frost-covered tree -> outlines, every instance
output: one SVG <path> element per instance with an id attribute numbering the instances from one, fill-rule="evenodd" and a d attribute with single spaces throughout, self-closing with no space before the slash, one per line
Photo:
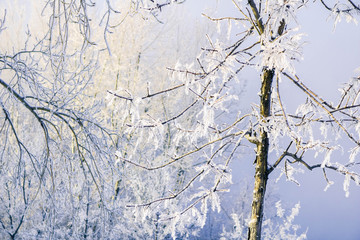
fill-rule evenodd
<path id="1" fill-rule="evenodd" d="M 296 182 L 293 175 L 297 170 L 299 165 L 309 170 L 320 168 L 329 187 L 333 182 L 327 178 L 327 171 L 336 171 L 344 176 L 344 188 L 347 196 L 351 179 L 359 185 L 359 173 L 355 170 L 359 164 L 356 157 L 359 149 L 359 133 L 357 111 L 358 107 L 359 79 L 355 77 L 342 90 L 338 103 L 332 103 L 317 94 L 307 86 L 306 82 L 311 80 L 303 80 L 296 72 L 293 61 L 300 61 L 302 56 L 302 35 L 298 29 L 299 23 L 296 17 L 303 7 L 313 4 L 303 1 L 232 1 L 238 10 L 238 16 L 215 18 L 203 15 L 218 24 L 219 35 L 207 36 L 208 45 L 203 48 L 192 66 L 178 64 L 169 70 L 183 83 L 159 92 L 169 94 L 168 99 L 173 98 L 169 92 L 183 91 L 187 98 L 194 100 L 188 106 L 172 117 L 159 120 L 158 125 L 154 124 L 139 125 L 143 128 L 156 128 L 166 125 L 173 130 L 175 136 L 181 136 L 183 140 L 179 142 L 172 142 L 172 146 L 181 146 L 181 152 L 169 151 L 160 164 L 152 161 L 146 162 L 126 158 L 118 154 L 118 158 L 137 167 L 152 171 L 161 171 L 175 164 L 193 162 L 197 172 L 185 182 L 182 189 L 176 192 L 170 192 L 168 196 L 148 202 L 136 204 L 133 206 L 149 208 L 160 202 L 167 202 L 186 194 L 190 194 L 188 207 L 178 212 L 173 218 L 181 225 L 181 217 L 187 219 L 192 217 L 199 218 L 199 226 L 203 226 L 209 203 L 213 210 L 220 210 L 219 193 L 226 190 L 231 181 L 230 162 L 237 158 L 241 158 L 240 149 L 252 143 L 255 147 L 255 176 L 251 216 L 248 223 L 248 239 L 260 239 L 266 189 L 268 179 L 276 168 L 283 166 L 282 171 L 289 180 Z M 236 107 L 237 98 L 241 96 L 242 80 L 237 78 L 238 74 L 248 68 L 253 68 L 260 73 L 260 100 L 247 113 Z M 331 11 L 336 23 L 345 17 L 348 22 L 355 21 L 360 7 L 351 1 L 344 1 L 333 6 L 323 1 L 319 1 L 325 8 Z M 282 81 L 289 81 L 302 91 L 306 101 L 293 111 L 286 110 L 286 102 L 282 102 L 281 85 Z M 341 159 L 331 159 L 331 154 L 338 149 L 348 148 L 349 156 Z M 184 126 L 179 122 L 179 118 L 193 118 L 192 124 Z M 311 162 L 312 158 L 306 157 L 312 153 L 324 159 L 317 163 Z M 281 238 L 295 238 L 296 234 L 285 232 L 281 230 Z M 339 138 L 346 138 L 351 144 L 345 143 Z M 289 228 L 290 220 L 284 228 Z M 189 152 L 183 146 L 189 146 Z M 152 96 L 148 93 L 143 98 Z M 271 234 L 264 237 L 271 238 Z M 220 30 L 225 27 L 225 31 Z"/>
<path id="2" fill-rule="evenodd" d="M 22 239 L 49 239 L 60 238 L 83 239 L 158 239 L 196 236 L 200 228 L 205 226 L 208 210 L 221 211 L 221 193 L 226 192 L 232 183 L 231 162 L 244 158 L 254 161 L 255 181 L 250 218 L 240 213 L 232 215 L 237 229 L 223 233 L 223 238 L 239 238 L 260 239 L 263 224 L 264 239 L 281 238 L 304 239 L 304 234 L 298 235 L 292 221 L 300 206 L 293 207 L 290 216 L 285 217 L 280 201 L 276 201 L 276 212 L 262 222 L 267 181 L 276 168 L 280 168 L 289 180 L 296 181 L 293 177 L 297 164 L 310 170 L 321 168 L 328 183 L 327 171 L 335 171 L 345 176 L 344 185 L 347 194 L 351 179 L 359 185 L 359 174 L 356 170 L 360 131 L 357 114 L 359 103 L 359 78 L 355 78 L 343 88 L 338 103 L 331 103 L 313 92 L 305 83 L 310 80 L 297 76 L 293 61 L 301 60 L 302 35 L 298 30 L 297 14 L 303 7 L 315 4 L 300 0 L 278 1 L 249 0 L 245 1 L 232 1 L 238 15 L 216 18 L 210 14 L 203 14 L 210 25 L 204 23 L 192 29 L 181 11 L 182 1 L 173 0 L 111 1 L 53 0 L 45 3 L 7 2 L 0 26 L 0 32 L 8 41 L 3 43 L 0 50 L 1 158 L 0 224 L 1 238 Z M 239 106 L 245 82 L 238 75 L 248 69 L 254 69 L 261 75 L 258 79 L 260 101 L 245 109 Z M 349 21 L 354 20 L 360 6 L 349 0 L 333 5 L 324 0 L 319 2 L 334 15 L 336 23 L 344 17 Z M 285 81 L 290 81 L 303 92 L 306 99 L 295 111 L 286 110 L 287 104 L 282 99 L 281 84 Z M 330 154 L 341 147 L 351 152 L 347 158 L 333 160 Z M 307 155 L 314 154 L 324 158 L 318 163 L 309 162 Z M 7 27 L 7 19 L 20 25 Z M 346 138 L 351 144 L 343 145 L 339 138 Z M 249 147 L 255 147 L 255 153 L 248 151 Z"/>

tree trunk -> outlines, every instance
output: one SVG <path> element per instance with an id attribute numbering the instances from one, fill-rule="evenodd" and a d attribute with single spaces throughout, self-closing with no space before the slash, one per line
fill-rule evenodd
<path id="1" fill-rule="evenodd" d="M 261 240 L 261 229 L 263 214 L 263 208 L 268 176 L 267 168 L 267 164 L 269 145 L 269 140 L 267 132 L 263 129 L 260 129 L 259 141 L 257 142 L 255 176 L 255 182 L 254 186 L 252 206 L 251 215 L 251 220 L 249 224 L 248 235 L 248 240 Z M 270 115 L 271 99 L 271 89 L 274 72 L 274 70 L 264 69 L 262 75 L 261 93 L 260 100 L 260 114 L 262 118 L 261 121 L 267 122 L 266 118 Z"/>

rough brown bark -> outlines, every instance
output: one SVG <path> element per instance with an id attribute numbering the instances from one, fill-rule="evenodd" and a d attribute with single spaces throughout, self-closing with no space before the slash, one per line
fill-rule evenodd
<path id="1" fill-rule="evenodd" d="M 248 240 L 261 240 L 261 229 L 263 214 L 263 208 L 268 176 L 267 165 L 268 160 L 269 140 L 267 132 L 260 128 L 260 133 L 259 140 L 257 143 L 257 149 L 255 173 L 255 182 L 254 186 L 252 206 L 251 215 L 251 220 L 249 225 L 248 234 Z M 266 121 L 266 118 L 270 116 L 271 104 L 271 90 L 272 82 L 274 75 L 274 70 L 264 69 L 262 75 L 261 93 L 260 100 L 260 112 L 262 119 L 262 121 Z"/>

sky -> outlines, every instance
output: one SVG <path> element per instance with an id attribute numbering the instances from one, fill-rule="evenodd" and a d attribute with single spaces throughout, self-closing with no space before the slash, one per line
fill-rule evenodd
<path id="1" fill-rule="evenodd" d="M 339 88 L 352 77 L 360 76 L 360 72 L 355 72 L 360 66 L 359 58 L 360 54 L 360 35 L 359 26 L 352 23 L 340 22 L 334 30 L 333 21 L 329 16 L 329 14 L 318 2 L 305 9 L 299 17 L 299 22 L 301 25 L 301 30 L 307 34 L 306 38 L 307 43 L 304 47 L 304 60 L 298 64 L 297 68 L 298 74 L 302 77 L 309 87 L 311 87 L 321 96 L 334 101 L 339 98 Z M 281 184 L 279 191 L 282 199 L 292 201 L 300 201 L 302 207 L 299 215 L 296 220 L 302 227 L 309 227 L 308 234 L 308 239 L 332 239 L 355 240 L 360 238 L 360 187 L 351 182 L 350 195 L 347 199 L 343 190 L 343 178 L 337 174 L 330 174 L 331 179 L 336 183 L 325 192 L 322 190 L 327 186 L 320 170 L 312 172 L 307 172 L 301 180 L 301 187 L 291 186 L 290 182 Z"/>
<path id="2" fill-rule="evenodd" d="M 305 83 L 321 96 L 333 102 L 340 97 L 338 88 L 352 77 L 360 76 L 360 70 L 356 71 L 360 66 L 359 58 L 360 54 L 360 35 L 359 26 L 353 23 L 347 23 L 343 19 L 334 30 L 334 22 L 329 13 L 318 1 L 303 9 L 298 17 L 299 32 L 307 33 L 304 37 L 305 43 L 303 50 L 303 61 L 296 64 L 297 73 Z M 301 205 L 300 213 L 295 219 L 295 223 L 301 225 L 301 232 L 307 230 L 307 239 L 348 240 L 355 240 L 360 238 L 360 187 L 351 182 L 350 195 L 346 199 L 343 187 L 343 177 L 336 173 L 328 173 L 330 178 L 335 182 L 325 193 L 326 182 L 320 169 L 298 175 L 299 186 L 282 178 L 275 186 L 273 179 L 269 180 L 270 188 L 289 209 L 299 201 Z M 189 0 L 187 4 L 190 12 L 196 16 L 201 12 L 213 12 L 213 7 L 218 3 L 216 17 L 233 16 L 237 13 L 229 0 L 224 1 L 194 1 Z M 288 109 L 295 108 L 302 97 L 301 92 L 297 90 L 290 83 L 284 82 L 281 87 L 285 90 L 284 96 Z M 251 180 L 254 173 L 250 170 L 252 166 L 248 166 L 236 172 L 242 176 L 234 176 L 235 178 L 247 175 L 246 178 Z M 258 98 L 250 96 L 259 87 L 249 81 L 246 99 L 251 99 L 256 102 Z M 240 76 L 245 79 L 252 79 L 254 75 L 249 72 L 249 76 L 244 75 Z M 279 171 L 274 173 L 274 179 L 279 175 Z M 214 5 L 209 8 L 209 2 Z M 340 154 L 335 157 L 343 158 Z M 317 162 L 322 161 L 317 158 Z"/>

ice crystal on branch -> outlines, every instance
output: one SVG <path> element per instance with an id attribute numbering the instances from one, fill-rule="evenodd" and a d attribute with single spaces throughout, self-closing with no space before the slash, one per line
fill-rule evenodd
<path id="1" fill-rule="evenodd" d="M 292 34 L 298 30 L 293 28 L 293 30 L 289 30 L 282 35 L 273 40 L 270 39 L 265 35 L 262 40 L 262 48 L 261 46 L 262 54 L 260 66 L 262 68 L 267 67 L 265 68 L 275 69 L 278 71 L 285 71 L 295 75 L 296 71 L 292 62 L 295 60 L 297 61 L 302 59 L 302 39 L 303 34 Z"/>

